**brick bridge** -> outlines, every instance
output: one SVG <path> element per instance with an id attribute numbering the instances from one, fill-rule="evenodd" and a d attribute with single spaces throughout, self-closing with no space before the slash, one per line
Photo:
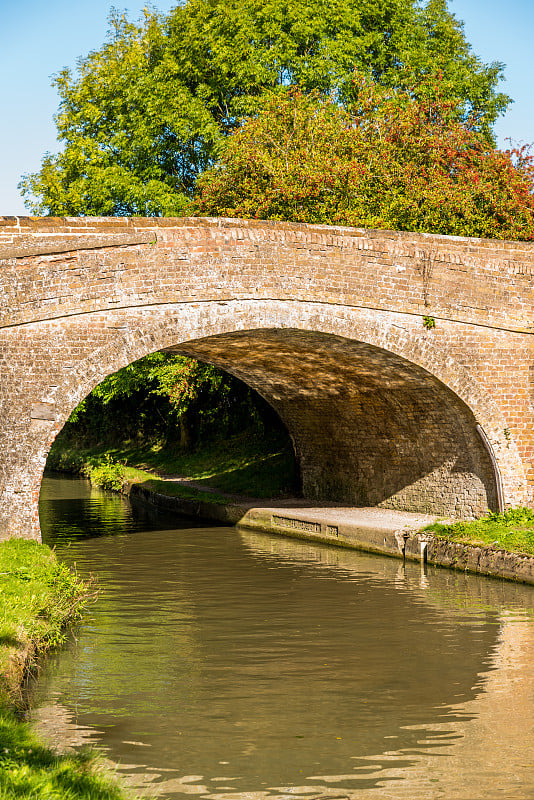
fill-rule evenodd
<path id="1" fill-rule="evenodd" d="M 534 503 L 534 245 L 410 233 L 220 219 L 92 218 L 43 219 L 0 217 L 0 535 L 39 536 L 38 501 L 41 478 L 50 446 L 74 407 L 107 375 L 149 353 L 164 350 L 194 356 L 228 370 L 260 392 L 278 412 L 290 432 L 301 469 L 305 497 L 466 517 L 506 505 Z M 426 329 L 423 317 L 434 317 L 436 328 Z"/>

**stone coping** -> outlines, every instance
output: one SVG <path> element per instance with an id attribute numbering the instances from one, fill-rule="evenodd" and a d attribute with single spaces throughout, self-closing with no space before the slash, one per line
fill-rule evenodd
<path id="1" fill-rule="evenodd" d="M 302 223 L 289 221 L 216 217 L 98 217 L 87 216 L 81 217 L 44 217 L 0 215 L 0 232 L 21 234 L 30 233 L 35 235 L 51 233 L 65 234 L 70 232 L 117 231 L 127 229 L 198 228 L 196 227 L 265 229 L 270 228 L 283 231 L 315 231 L 329 235 L 333 234 L 371 238 L 378 237 L 398 240 L 418 238 L 422 240 L 438 242 L 456 242 L 499 251 L 518 250 L 529 253 L 534 252 L 534 242 L 530 241 L 494 239 L 433 233 L 334 225 Z"/>

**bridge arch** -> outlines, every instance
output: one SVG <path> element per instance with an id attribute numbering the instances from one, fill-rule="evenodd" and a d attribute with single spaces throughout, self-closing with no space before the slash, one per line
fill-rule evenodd
<path id="1" fill-rule="evenodd" d="M 423 329 L 419 317 L 304 301 L 231 300 L 226 302 L 199 302 L 91 313 L 90 317 L 95 326 L 104 320 L 110 337 L 105 345 L 93 351 L 59 382 L 53 398 L 57 411 L 55 423 L 40 437 L 32 454 L 33 496 L 37 497 L 48 448 L 75 406 L 109 374 L 153 351 L 166 350 L 199 358 L 226 369 L 259 391 L 274 406 L 289 429 L 301 464 L 304 494 L 311 499 L 337 501 L 353 505 L 377 505 L 468 517 L 498 506 L 495 468 L 476 426 L 482 427 L 500 473 L 505 502 L 522 502 L 520 491 L 525 482 L 522 463 L 514 444 L 505 437 L 506 425 L 498 408 L 467 370 L 455 362 L 434 333 Z"/>

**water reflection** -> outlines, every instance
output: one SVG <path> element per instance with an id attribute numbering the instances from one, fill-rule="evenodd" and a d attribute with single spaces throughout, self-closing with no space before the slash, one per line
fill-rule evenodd
<path id="1" fill-rule="evenodd" d="M 89 481 L 75 477 L 50 474 L 43 481 L 40 502 L 40 522 L 44 541 L 53 546 L 67 545 L 75 541 L 103 536 L 117 536 L 144 531 L 176 528 L 176 515 L 170 515 L 142 503 L 133 504 L 125 497 L 90 486 Z M 196 524 L 188 520 L 188 526 Z"/>
<path id="2" fill-rule="evenodd" d="M 96 742 L 132 781 L 173 799 L 194 794 L 211 799 L 296 797 L 354 798 L 483 797 L 531 798 L 534 794 L 531 723 L 534 686 L 531 673 L 534 633 L 530 614 L 534 594 L 531 588 L 439 570 L 422 571 L 418 563 L 404 566 L 397 561 L 226 528 L 176 527 L 176 520 L 162 521 L 173 528 L 157 531 L 157 519 L 144 518 L 121 501 L 117 527 L 112 526 L 107 496 L 91 494 L 87 486 L 50 483 L 50 494 L 43 494 L 42 524 L 62 555 L 99 576 L 104 590 L 68 647 L 51 661 L 37 689 L 38 717 L 51 738 L 76 747 L 86 740 Z M 120 531 L 123 535 L 74 540 L 68 547 L 61 529 L 64 519 L 84 537 L 88 517 L 98 530 Z M 106 508 L 100 523 L 97 510 L 99 502 Z"/>

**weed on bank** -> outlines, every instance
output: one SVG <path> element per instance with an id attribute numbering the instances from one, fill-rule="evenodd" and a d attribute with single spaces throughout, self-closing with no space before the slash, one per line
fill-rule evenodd
<path id="1" fill-rule="evenodd" d="M 471 521 L 459 521 L 452 523 L 438 523 L 428 526 L 425 530 L 441 538 L 460 543 L 478 546 L 489 546 L 494 548 L 527 555 L 534 555 L 534 511 L 528 508 L 519 507 L 501 513 L 490 512 L 487 516 Z"/>

